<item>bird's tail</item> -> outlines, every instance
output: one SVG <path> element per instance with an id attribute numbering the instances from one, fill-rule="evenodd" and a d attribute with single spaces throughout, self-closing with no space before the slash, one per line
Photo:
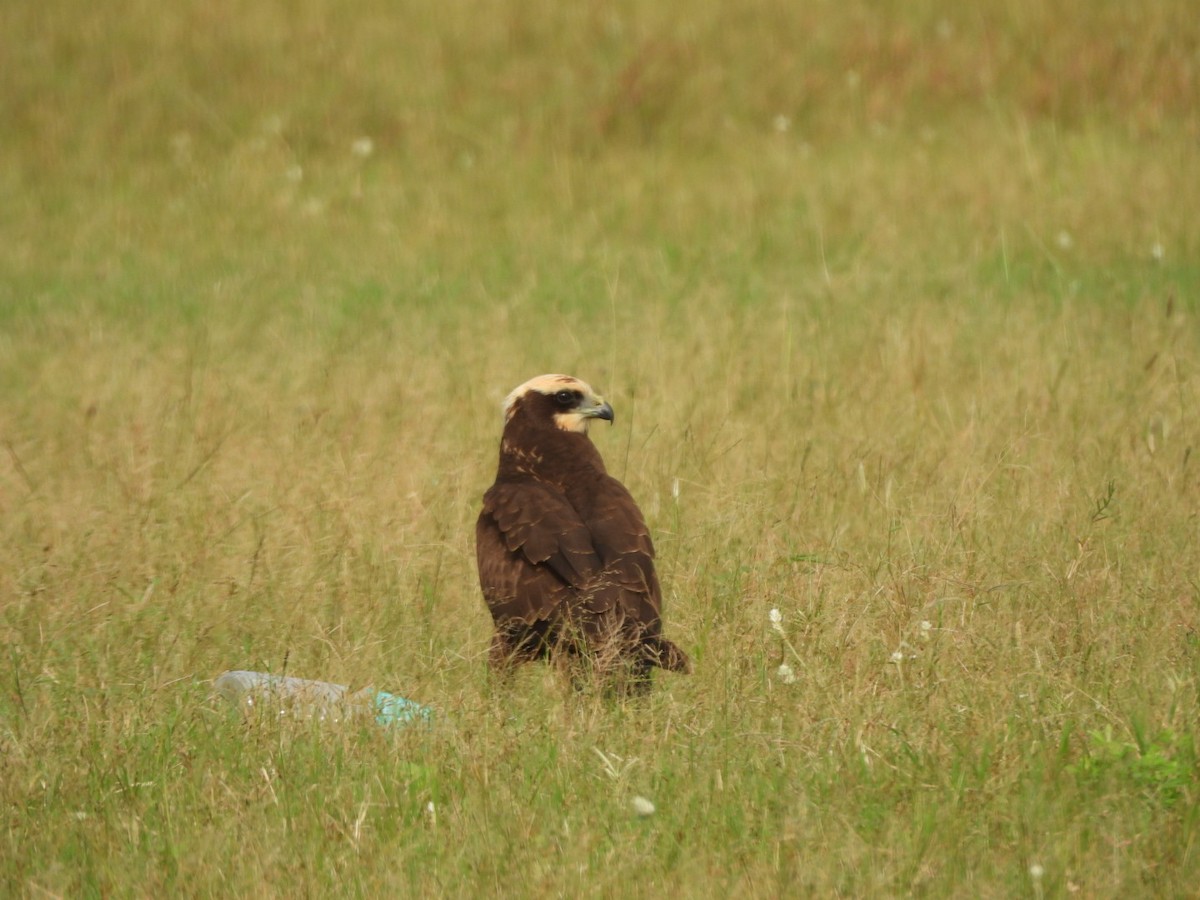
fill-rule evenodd
<path id="1" fill-rule="evenodd" d="M 654 636 L 645 643 L 645 651 L 651 663 L 665 670 L 685 674 L 692 672 L 691 663 L 687 655 L 674 643 L 660 636 Z"/>

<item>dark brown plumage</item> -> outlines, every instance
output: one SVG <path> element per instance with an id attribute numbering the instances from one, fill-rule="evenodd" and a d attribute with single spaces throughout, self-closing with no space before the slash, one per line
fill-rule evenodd
<path id="1" fill-rule="evenodd" d="M 654 567 L 654 548 L 645 522 L 633 498 L 621 483 L 607 474 L 601 456 L 586 434 L 592 419 L 613 420 L 613 409 L 583 381 L 564 375 L 542 375 L 516 388 L 505 401 L 505 422 L 495 483 L 485 494 L 476 530 L 477 563 L 481 587 L 496 628 L 489 659 L 496 669 L 543 657 L 589 664 L 600 676 L 644 687 L 653 666 L 684 672 L 691 668 L 684 652 L 661 636 L 661 592 Z"/>

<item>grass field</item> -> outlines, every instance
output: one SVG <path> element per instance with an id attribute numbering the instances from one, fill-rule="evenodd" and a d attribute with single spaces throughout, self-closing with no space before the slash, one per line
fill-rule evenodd
<path id="1" fill-rule="evenodd" d="M 51 0 L 0 5 L 0 804 L 2 896 L 673 896 L 1183 897 L 1200 885 L 1200 27 L 1189 0 L 828 3 L 576 4 L 185 2 Z M 625 704 L 573 692 L 546 669 L 528 668 L 508 687 L 488 683 L 489 621 L 474 578 L 473 520 L 494 472 L 502 397 L 518 383 L 547 370 L 575 373 L 603 390 L 618 418 L 593 438 L 642 506 L 658 546 L 667 631 L 695 660 L 692 676 L 659 675 L 649 698 Z M 431 731 L 234 715 L 212 696 L 212 678 L 236 667 L 391 689 L 437 708 Z"/>

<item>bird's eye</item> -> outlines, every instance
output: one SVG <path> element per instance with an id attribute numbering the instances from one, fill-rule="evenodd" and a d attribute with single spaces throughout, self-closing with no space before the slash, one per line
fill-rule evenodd
<path id="1" fill-rule="evenodd" d="M 555 395 L 555 399 L 558 404 L 564 407 L 572 406 L 576 404 L 579 398 L 579 392 L 566 389 L 558 391 Z"/>

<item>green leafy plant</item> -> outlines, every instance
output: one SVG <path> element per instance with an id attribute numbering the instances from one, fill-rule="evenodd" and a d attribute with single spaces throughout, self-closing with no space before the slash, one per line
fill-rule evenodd
<path id="1" fill-rule="evenodd" d="M 1082 759 L 1067 768 L 1082 781 L 1090 783 L 1107 782 L 1136 789 L 1140 793 L 1167 806 L 1175 804 L 1195 781 L 1195 766 L 1188 750 L 1175 732 L 1165 728 L 1147 740 L 1136 732 L 1133 739 L 1117 737 L 1111 725 L 1090 732 Z"/>

